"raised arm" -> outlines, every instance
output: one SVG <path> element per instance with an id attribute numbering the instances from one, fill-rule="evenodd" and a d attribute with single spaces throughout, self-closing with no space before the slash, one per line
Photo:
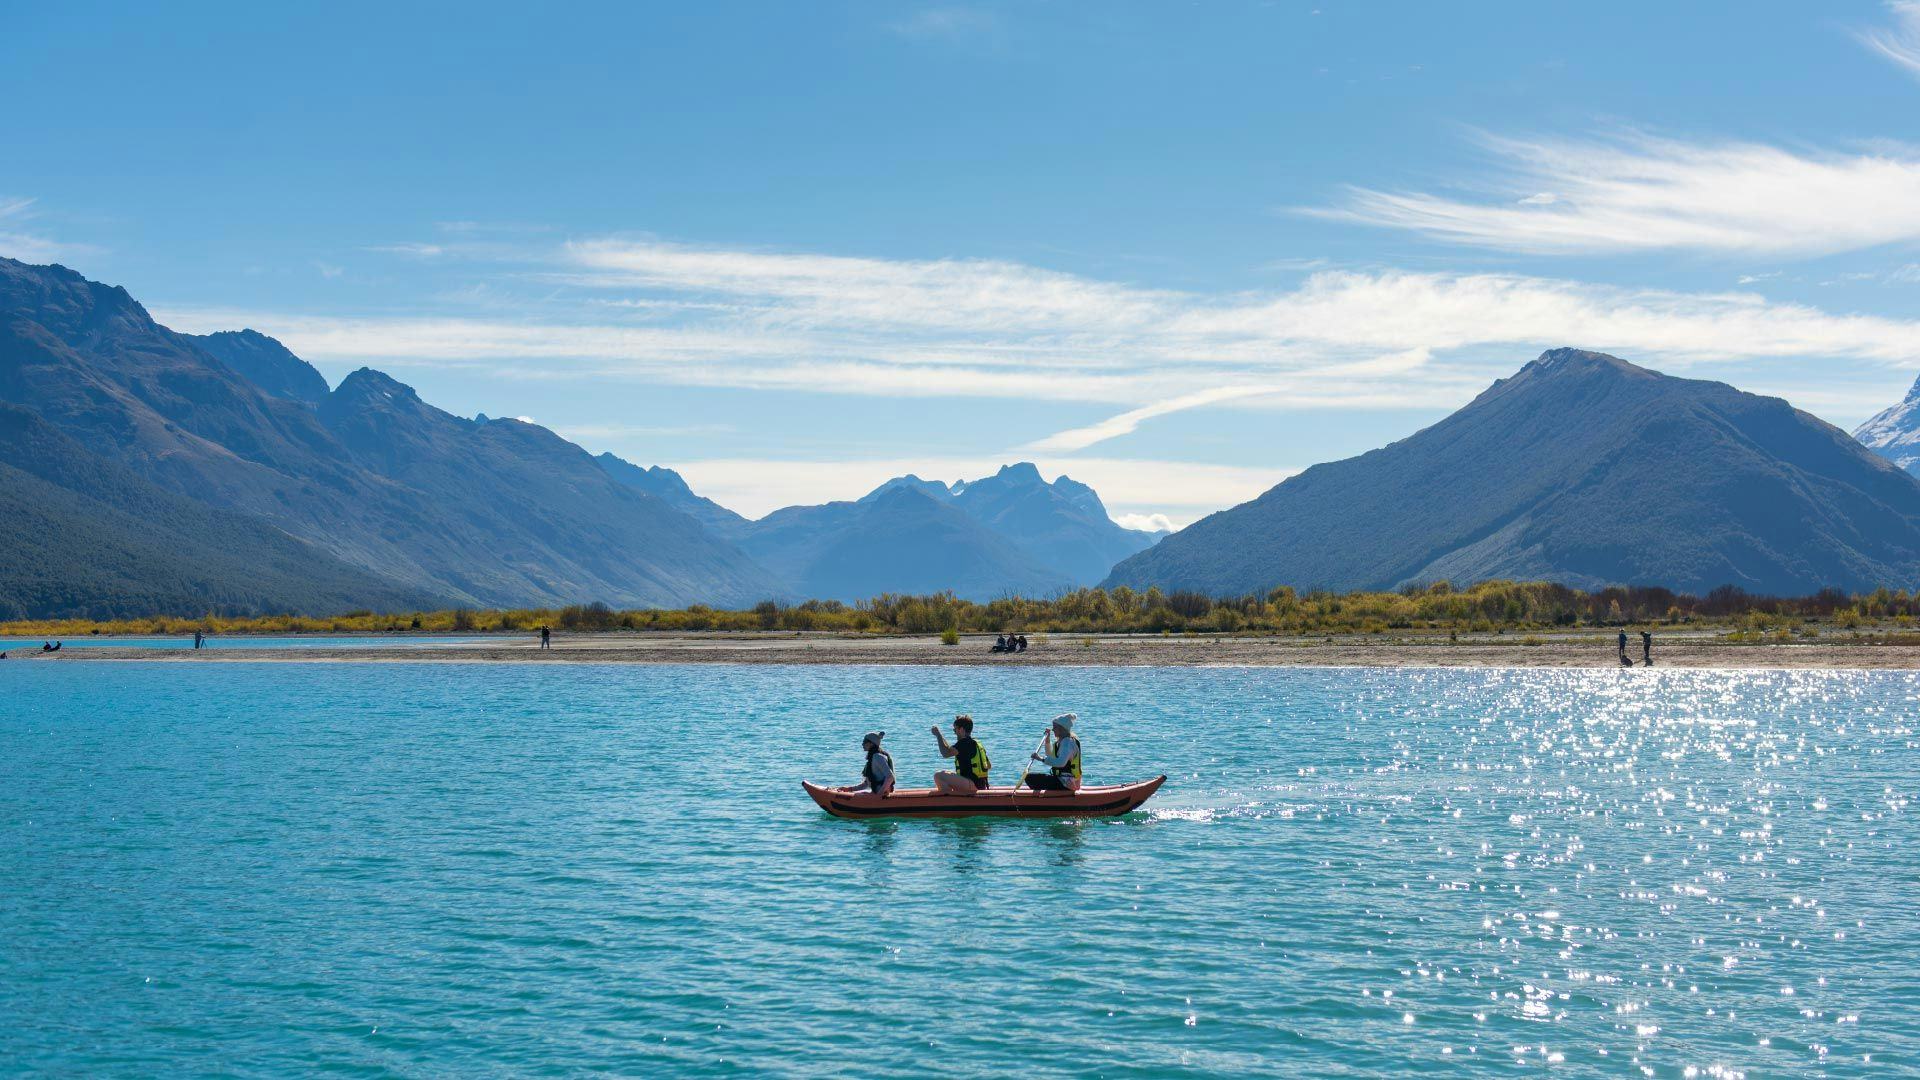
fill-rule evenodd
<path id="1" fill-rule="evenodd" d="M 956 756 L 956 751 L 947 741 L 938 725 L 934 725 L 931 730 L 938 743 L 939 752 L 943 757 L 952 758 Z"/>
<path id="2" fill-rule="evenodd" d="M 1063 740 L 1049 734 L 1046 743 L 1046 750 L 1036 755 L 1033 759 L 1048 767 L 1064 767 L 1067 759 L 1060 753 Z"/>

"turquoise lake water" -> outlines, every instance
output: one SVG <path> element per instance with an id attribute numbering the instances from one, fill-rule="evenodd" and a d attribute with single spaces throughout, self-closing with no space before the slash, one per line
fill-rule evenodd
<path id="1" fill-rule="evenodd" d="M 1667 1076 L 1898 1075 L 1920 1068 L 1919 678 L 1903 673 L 1504 672 L 378 664 L 62 664 L 0 666 L 0 1070 L 23 1074 L 767 1075 L 1379 1075 L 1391 1072 Z M 883 726 L 905 779 L 937 766 L 927 726 L 965 708 L 1003 771 L 1027 754 L 1045 716 L 1068 707 L 1080 713 L 1090 781 L 1172 777 L 1145 812 L 1112 821 L 838 821 L 812 806 L 798 779 L 853 780 L 861 731 Z"/>

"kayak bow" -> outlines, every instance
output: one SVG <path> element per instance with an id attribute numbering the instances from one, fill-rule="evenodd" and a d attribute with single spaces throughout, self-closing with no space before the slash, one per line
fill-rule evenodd
<path id="1" fill-rule="evenodd" d="M 1031 791 L 1012 788 L 989 788 L 973 795 L 947 795 L 930 788 L 898 790 L 885 797 L 866 792 L 852 793 L 803 781 L 802 786 L 813 800 L 830 814 L 842 818 L 1003 816 L 1018 817 L 1086 817 L 1115 816 L 1136 810 L 1161 787 L 1167 777 L 1163 775 L 1147 781 L 1125 785 L 1085 786 L 1077 791 Z"/>

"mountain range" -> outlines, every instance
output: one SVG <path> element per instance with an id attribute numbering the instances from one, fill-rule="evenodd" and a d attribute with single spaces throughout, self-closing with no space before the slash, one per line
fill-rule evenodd
<path id="1" fill-rule="evenodd" d="M 1491 578 L 1550 580 L 1577 587 L 1652 583 L 1700 593 L 1728 583 L 1754 592 L 1804 594 L 1829 586 L 1860 589 L 1920 582 L 1920 484 L 1840 430 L 1777 399 L 1744 393 L 1724 384 L 1670 377 L 1600 353 L 1561 348 L 1546 353 L 1439 423 L 1377 451 L 1308 469 L 1243 505 L 1214 514 L 1116 566 L 1105 583 L 1236 595 L 1281 585 L 1339 590 L 1387 589 L 1445 579 L 1465 583 Z"/>
<path id="2" fill-rule="evenodd" d="M 1275 587 L 1370 589 L 1498 577 L 1553 580 L 1577 587 L 1653 583 L 1696 592 L 1727 584 L 1775 594 L 1920 582 L 1920 481 L 1901 469 L 1920 470 L 1920 387 L 1859 429 L 1857 440 L 1786 403 L 1718 383 L 1670 377 L 1600 353 L 1552 349 L 1441 422 L 1377 451 L 1315 467 L 1165 539 L 1118 526 L 1090 487 L 1021 462 L 971 482 L 895 477 L 858 500 L 782 508 L 754 521 L 696 493 L 676 471 L 589 452 L 532 422 L 450 415 L 383 372 L 362 368 L 335 385 L 273 338 L 248 330 L 189 336 L 158 325 L 132 296 L 67 269 L 0 259 L 0 604 L 0 618 L 560 605 L 599 600 L 621 606 L 749 606 L 764 599 L 865 599 L 884 593 L 951 591 L 970 599 L 1048 595 L 1095 583 L 1237 595 Z"/>
<path id="3" fill-rule="evenodd" d="M 754 522 L 697 495 L 675 471 L 659 467 L 643 469 L 608 453 L 597 459 L 612 476 L 660 498 L 707 525 L 714 533 L 735 543 L 791 586 L 794 595 L 851 602 L 881 594 L 950 591 L 966 599 L 984 600 L 1007 595 L 1046 596 L 1097 582 L 1118 560 L 1152 545 L 1157 536 L 1116 525 L 1094 490 L 1063 475 L 1049 484 L 1032 463 L 1009 464 L 987 478 L 950 484 L 909 475 L 890 479 L 859 500 L 782 508 Z"/>
<path id="4" fill-rule="evenodd" d="M 69 269 L 0 259 L 0 398 L 65 438 L 60 462 L 31 475 L 69 493 L 54 501 L 15 472 L 7 477 L 15 501 L 64 507 L 62 528 L 46 522 L 32 543 L 66 555 L 0 597 L 12 613 L 337 609 L 344 606 L 566 604 L 598 599 L 622 605 L 747 604 L 780 592 L 783 586 L 750 558 L 665 503 L 611 480 L 586 452 L 543 429 L 508 419 L 479 423 L 447 415 L 385 375 L 363 369 L 323 395 L 324 379 L 267 337 L 248 333 L 194 337 L 160 327 L 124 290 L 89 281 Z M 59 565 L 103 558 L 80 526 L 108 517 L 82 514 L 73 498 L 101 499 L 83 480 L 111 474 L 126 494 L 125 523 L 139 532 L 145 516 L 164 508 L 180 521 L 188 503 L 245 520 L 299 554 L 296 579 L 253 575 L 250 591 L 193 590 L 162 604 L 156 595 L 84 589 Z M 168 546 L 180 563 L 209 565 L 216 551 L 181 540 Z M 48 438 L 38 425 L 16 416 L 21 437 Z M 276 565 L 262 555 L 247 565 Z"/>
<path id="5" fill-rule="evenodd" d="M 1030 465 L 966 486 L 922 482 L 850 503 L 783 510 L 755 523 L 693 493 L 674 471 L 591 455 L 547 429 L 521 420 L 458 417 L 424 402 L 413 389 L 372 368 L 352 372 L 336 387 L 277 340 L 249 329 L 195 336 L 161 327 L 125 290 L 91 281 L 69 269 L 0 259 L 0 529 L 0 617 L 96 616 L 474 606 L 551 606 L 600 600 L 621 606 L 747 606 L 764 599 L 824 596 L 856 601 L 882 592 L 955 590 L 972 598 L 1053 592 L 1096 580 L 1114 560 L 1152 541 L 1112 523 L 1092 491 L 1063 477 L 1049 486 Z"/>

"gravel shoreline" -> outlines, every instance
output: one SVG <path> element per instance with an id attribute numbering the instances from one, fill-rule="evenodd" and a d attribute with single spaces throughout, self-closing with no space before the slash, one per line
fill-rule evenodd
<path id="1" fill-rule="evenodd" d="M 147 662 L 366 662 L 720 664 L 910 664 L 955 666 L 1088 666 L 1523 667 L 1624 669 L 1610 636 L 1571 633 L 1535 639 L 1481 635 L 1471 639 L 1338 637 L 1331 639 L 1101 635 L 1029 635 L 1032 646 L 1025 654 L 1003 655 L 988 653 L 991 637 L 969 636 L 953 647 L 930 637 L 844 637 L 820 634 L 681 634 L 589 634 L 556 637 L 551 651 L 521 637 L 454 643 L 410 644 L 403 638 L 386 638 L 365 646 L 212 647 L 204 650 L 89 646 L 84 639 L 70 640 L 59 653 L 15 651 L 12 660 L 30 662 L 142 661 Z M 1654 666 L 1697 669 L 1920 669 L 1920 642 L 1857 641 L 1732 642 L 1711 633 L 1681 631 L 1654 639 Z M 1637 637 L 1629 655 L 1640 656 Z"/>

